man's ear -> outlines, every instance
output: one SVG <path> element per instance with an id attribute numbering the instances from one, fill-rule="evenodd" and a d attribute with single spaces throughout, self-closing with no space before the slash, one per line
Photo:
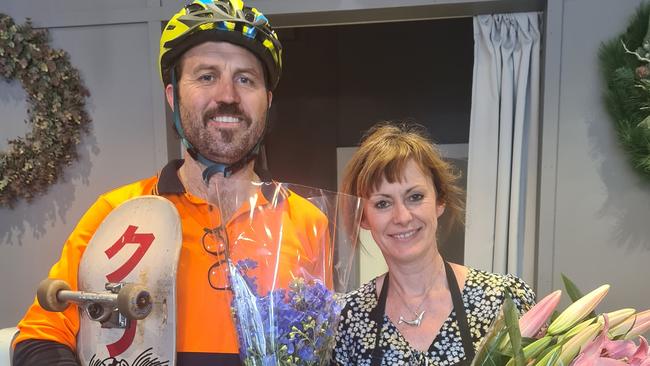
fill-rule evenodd
<path id="1" fill-rule="evenodd" d="M 270 109 L 272 104 L 273 96 L 273 95 L 272 91 L 268 91 L 267 94 L 268 105 L 268 109 Z"/>
<path id="2" fill-rule="evenodd" d="M 174 110 L 174 96 L 173 87 L 171 83 L 165 87 L 165 93 L 167 102 L 172 111 Z"/>

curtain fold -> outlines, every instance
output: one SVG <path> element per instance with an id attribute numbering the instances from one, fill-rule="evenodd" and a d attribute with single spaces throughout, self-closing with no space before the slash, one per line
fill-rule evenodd
<path id="1" fill-rule="evenodd" d="M 514 14 L 482 15 L 474 17 L 474 67 L 469 144 L 465 257 L 467 265 L 500 273 L 512 273 L 522 277 L 531 284 L 534 280 L 536 213 L 536 191 L 538 152 L 540 77 L 540 13 L 518 13 Z"/>

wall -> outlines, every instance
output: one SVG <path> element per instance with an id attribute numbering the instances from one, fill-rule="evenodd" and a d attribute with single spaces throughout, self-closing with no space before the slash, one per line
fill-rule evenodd
<path id="1" fill-rule="evenodd" d="M 604 303 L 603 310 L 620 308 L 630 306 L 642 310 L 650 307 L 648 279 L 650 274 L 650 184 L 644 182 L 631 170 L 614 133 L 613 123 L 605 112 L 602 102 L 603 83 L 599 71 L 597 54 L 600 44 L 615 37 L 623 32 L 640 1 L 580 0 L 549 1 L 547 43 L 540 198 L 539 255 L 538 286 L 540 293 L 547 293 L 553 288 L 562 288 L 560 273 L 570 276 L 584 292 L 604 283 L 610 283 L 612 287 Z"/>
<path id="2" fill-rule="evenodd" d="M 642 308 L 650 307 L 645 279 L 649 277 L 650 241 L 650 190 L 630 170 L 618 145 L 609 120 L 602 107 L 596 54 L 599 44 L 623 31 L 640 0 L 549 0 L 547 13 L 542 160 L 540 170 L 539 254 L 537 283 L 540 294 L 561 287 L 559 273 L 565 272 L 585 290 L 604 282 L 612 282 L 613 289 L 605 304 L 611 307 L 633 305 Z M 14 210 L 0 209 L 0 294 L 0 326 L 14 324 L 31 300 L 33 288 L 58 254 L 61 244 L 80 216 L 98 193 L 122 183 L 150 174 L 167 158 L 166 132 L 159 127 L 164 115 L 155 64 L 157 38 L 161 21 L 177 7 L 177 0 L 123 0 L 105 1 L 71 0 L 63 2 L 36 0 L 5 0 L 0 3 L 0 12 L 11 14 L 20 23 L 29 15 L 36 25 L 52 28 L 52 44 L 70 51 L 73 65 L 79 68 L 92 95 L 88 103 L 94 120 L 92 130 L 79 149 L 82 160 L 66 170 L 64 181 L 53 186 L 47 195 L 29 204 L 22 203 Z M 351 0 L 325 1 L 283 0 L 258 0 L 250 2 L 276 16 L 277 24 L 294 25 L 309 21 L 315 24 L 348 21 L 361 22 L 400 18 L 465 15 L 491 11 L 538 10 L 545 1 L 501 1 Z M 3 124 L 10 115 L 17 125 L 1 127 L 1 141 L 22 134 L 21 89 L 15 85 L 0 84 Z"/>

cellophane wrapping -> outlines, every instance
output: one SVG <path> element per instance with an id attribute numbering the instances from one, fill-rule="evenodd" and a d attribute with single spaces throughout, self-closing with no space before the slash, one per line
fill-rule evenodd
<path id="1" fill-rule="evenodd" d="M 300 185 L 274 182 L 237 182 L 235 190 L 227 190 L 218 184 L 210 186 L 214 207 L 211 222 L 215 228 L 225 228 L 220 250 L 224 255 L 224 264 L 217 268 L 227 280 L 232 299 L 231 308 L 239 339 L 241 359 L 245 365 L 325 365 L 329 363 L 331 351 L 335 343 L 335 333 L 342 305 L 339 293 L 348 290 L 355 255 L 361 215 L 361 198 Z"/>

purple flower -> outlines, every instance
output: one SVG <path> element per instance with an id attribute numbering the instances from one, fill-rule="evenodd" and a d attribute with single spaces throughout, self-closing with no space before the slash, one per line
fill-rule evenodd
<path id="1" fill-rule="evenodd" d="M 327 364 L 331 346 L 333 345 L 336 326 L 341 308 L 332 292 L 319 279 L 298 277 L 292 280 L 287 289 L 276 289 L 261 297 L 257 291 L 256 278 L 249 275 L 247 270 L 257 268 L 257 263 L 251 259 L 239 261 L 235 267 L 248 287 L 248 291 L 240 291 L 233 297 L 241 300 L 241 296 L 253 296 L 253 300 L 233 302 L 233 307 L 240 343 L 240 352 L 245 364 L 269 366 L 282 364 L 303 365 L 323 365 Z M 242 329 L 242 324 L 249 324 L 252 318 L 262 319 L 262 329 Z M 254 302 L 255 306 L 235 306 Z M 250 334 L 251 331 L 263 332 L 265 334 Z M 263 341 L 264 345 L 254 344 Z"/>

